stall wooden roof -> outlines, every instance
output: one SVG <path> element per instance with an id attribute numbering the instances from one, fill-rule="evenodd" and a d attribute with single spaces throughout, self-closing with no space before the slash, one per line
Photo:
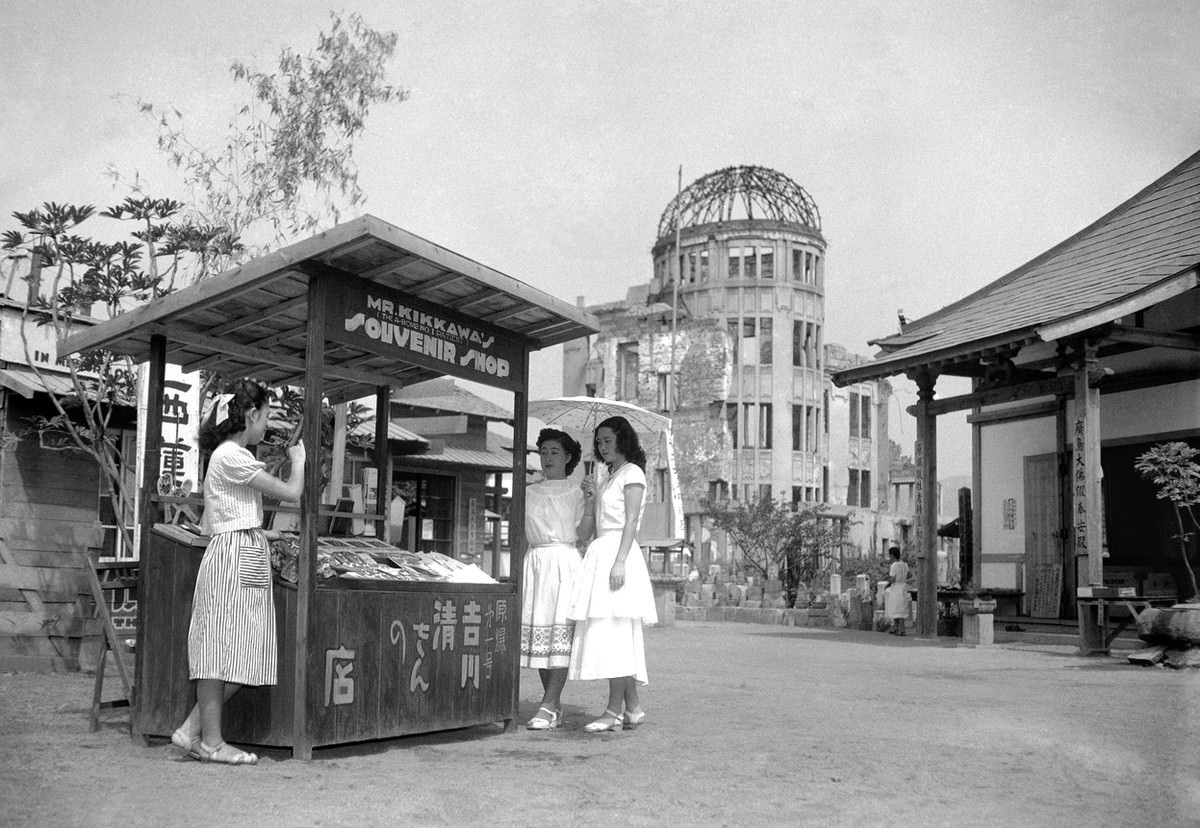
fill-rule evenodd
<path id="1" fill-rule="evenodd" d="M 598 321 L 584 310 L 368 214 L 193 285 L 64 339 L 58 346 L 61 355 L 103 348 L 143 361 L 149 358 L 152 336 L 162 334 L 167 341 L 167 360 L 189 370 L 208 369 L 229 376 L 246 376 L 271 385 L 303 384 L 308 282 L 313 275 L 352 276 L 432 302 L 494 326 L 525 341 L 533 351 L 598 332 Z M 372 354 L 358 347 L 331 343 L 325 359 L 326 394 L 333 402 L 369 396 L 381 384 L 400 387 L 441 375 L 433 370 Z"/>

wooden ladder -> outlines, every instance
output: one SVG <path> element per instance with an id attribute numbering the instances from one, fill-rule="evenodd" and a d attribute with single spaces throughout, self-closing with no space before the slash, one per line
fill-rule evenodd
<path id="1" fill-rule="evenodd" d="M 136 596 L 139 562 L 97 562 L 91 553 L 84 553 L 85 571 L 90 587 L 95 608 L 95 617 L 100 620 L 103 632 L 103 641 L 96 670 L 90 718 L 90 729 L 93 733 L 99 729 L 99 718 L 102 710 L 132 706 L 134 701 L 133 660 L 133 638 L 137 633 L 130 629 L 118 630 L 114 618 L 114 597 L 119 590 L 128 590 Z M 111 700 L 103 700 L 103 689 L 108 658 L 111 652 L 125 695 Z M 136 625 L 136 613 L 133 618 Z"/>

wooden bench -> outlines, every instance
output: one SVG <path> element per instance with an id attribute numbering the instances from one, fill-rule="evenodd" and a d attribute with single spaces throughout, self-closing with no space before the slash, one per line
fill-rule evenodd
<path id="1" fill-rule="evenodd" d="M 1102 637 L 1102 645 L 1098 647 L 1081 645 L 1081 655 L 1110 655 L 1111 644 L 1137 617 L 1140 611 L 1156 606 L 1167 606 L 1175 603 L 1175 597 L 1151 596 L 1120 596 L 1103 598 L 1077 598 L 1077 605 L 1080 616 L 1092 611 Z M 1112 608 L 1125 610 L 1118 615 L 1112 612 Z"/>

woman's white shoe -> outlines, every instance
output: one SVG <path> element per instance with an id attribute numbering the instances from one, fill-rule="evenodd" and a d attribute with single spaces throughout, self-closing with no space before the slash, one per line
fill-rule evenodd
<path id="1" fill-rule="evenodd" d="M 561 712 L 543 706 L 539 707 L 535 715 L 527 724 L 527 729 L 532 730 L 550 730 L 558 727 L 561 720 Z"/>
<path id="2" fill-rule="evenodd" d="M 603 715 L 595 721 L 591 722 L 584 727 L 584 731 L 589 733 L 612 732 L 620 731 L 622 728 L 622 718 L 620 714 L 606 709 Z"/>

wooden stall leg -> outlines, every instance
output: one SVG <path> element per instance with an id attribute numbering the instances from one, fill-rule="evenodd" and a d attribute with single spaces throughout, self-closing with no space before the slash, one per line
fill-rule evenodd
<path id="1" fill-rule="evenodd" d="M 90 719 L 90 732 L 95 732 L 99 730 L 99 718 L 101 707 L 101 701 L 108 650 L 107 642 L 101 648 L 95 675 L 93 697 Z"/>

